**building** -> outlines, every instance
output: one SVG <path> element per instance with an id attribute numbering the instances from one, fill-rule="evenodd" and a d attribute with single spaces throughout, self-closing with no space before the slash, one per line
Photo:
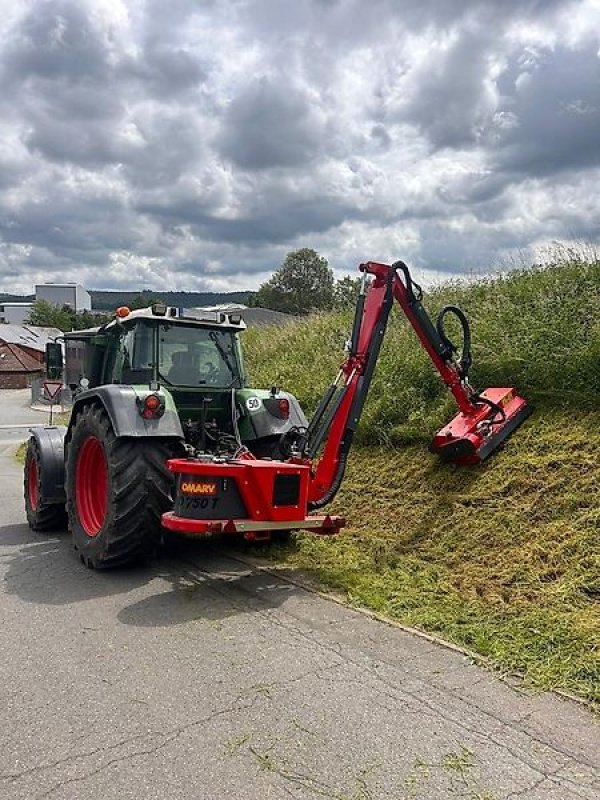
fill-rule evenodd
<path id="1" fill-rule="evenodd" d="M 80 284 L 62 283 L 50 283 L 35 285 L 35 292 L 36 300 L 43 300 L 60 307 L 67 305 L 75 311 L 80 312 L 85 310 L 90 311 L 92 307 L 90 294 Z"/>
<path id="2" fill-rule="evenodd" d="M 0 323 L 21 325 L 27 321 L 33 304 L 32 302 L 5 302 L 0 304 Z"/>
<path id="3" fill-rule="evenodd" d="M 35 378 L 41 378 L 43 371 L 43 364 L 18 346 L 0 341 L 0 389 L 12 389 L 27 388 Z"/>
<path id="4" fill-rule="evenodd" d="M 280 326 L 286 324 L 295 319 L 293 315 L 258 307 L 250 307 L 240 304 L 231 303 L 233 304 L 225 304 L 209 306 L 205 306 L 193 309 L 185 309 L 184 314 L 186 312 L 193 316 L 194 312 L 211 311 L 219 311 L 226 313 L 240 314 L 240 315 L 248 327 L 263 326 Z"/>
<path id="5" fill-rule="evenodd" d="M 0 388 L 26 388 L 34 379 L 43 377 L 46 343 L 54 340 L 63 335 L 59 329 L 20 325 L 5 324 L 0 326 Z"/>

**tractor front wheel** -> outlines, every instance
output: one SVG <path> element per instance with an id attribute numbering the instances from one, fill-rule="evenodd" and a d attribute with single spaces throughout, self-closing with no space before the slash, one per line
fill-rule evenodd
<path id="1" fill-rule="evenodd" d="M 44 502 L 41 487 L 42 465 L 38 442 L 32 437 L 29 441 L 26 453 L 24 469 L 24 495 L 27 521 L 32 530 L 40 532 L 48 532 L 66 528 L 66 516 L 64 504 L 51 504 Z"/>
<path id="2" fill-rule="evenodd" d="M 93 568 L 107 568 L 120 566 L 150 556 L 157 550 L 161 536 L 160 520 L 162 513 L 172 507 L 172 493 L 173 479 L 166 466 L 166 460 L 174 455 L 174 445 L 158 439 L 138 439 L 116 438 L 105 409 L 97 403 L 83 408 L 75 420 L 67 450 L 66 476 L 67 510 L 74 543 L 84 564 Z"/>

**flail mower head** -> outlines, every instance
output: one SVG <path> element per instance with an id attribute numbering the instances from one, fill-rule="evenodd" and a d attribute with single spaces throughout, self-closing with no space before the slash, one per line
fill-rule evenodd
<path id="1" fill-rule="evenodd" d="M 469 384 L 469 371 L 472 362 L 470 324 L 465 314 L 459 307 L 452 305 L 443 306 L 434 325 L 421 303 L 422 295 L 421 287 L 413 281 L 408 269 L 403 262 L 396 262 L 394 268 L 397 276 L 403 273 L 403 281 L 398 278 L 394 281 L 394 294 L 418 337 L 444 382 L 453 394 L 460 411 L 434 438 L 429 448 L 443 460 L 461 465 L 477 464 L 491 455 L 532 412 L 532 407 L 512 388 L 489 388 L 479 393 Z M 445 318 L 450 315 L 456 318 L 462 330 L 462 346 L 460 351 L 447 335 L 445 328 Z"/>
<path id="2" fill-rule="evenodd" d="M 497 449 L 532 412 L 532 407 L 511 388 L 490 388 L 480 394 L 472 396 L 473 410 L 460 412 L 436 434 L 430 446 L 430 450 L 435 453 L 444 461 L 464 465 L 476 464 L 483 461 Z"/>

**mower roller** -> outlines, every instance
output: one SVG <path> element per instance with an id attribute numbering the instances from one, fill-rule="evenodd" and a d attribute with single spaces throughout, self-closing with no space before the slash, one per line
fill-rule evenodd
<path id="1" fill-rule="evenodd" d="M 161 516 L 164 528 L 190 535 L 239 533 L 249 540 L 270 538 L 275 530 L 306 529 L 321 535 L 336 534 L 346 521 L 340 516 L 314 514 L 333 500 L 342 482 L 350 448 L 364 406 L 394 299 L 400 306 L 441 377 L 456 400 L 460 412 L 434 437 L 430 449 L 444 461 L 469 466 L 485 460 L 529 415 L 533 408 L 512 388 L 491 388 L 479 393 L 469 385 L 468 374 L 471 363 L 469 324 L 463 312 L 455 306 L 444 306 L 434 325 L 422 304 L 422 289 L 413 281 L 407 266 L 401 260 L 391 265 L 374 262 L 361 263 L 362 280 L 346 357 L 307 426 L 293 426 L 281 436 L 277 460 L 258 458 L 245 448 L 239 448 L 233 457 L 199 453 L 194 456 L 168 460 L 168 468 L 176 477 L 175 507 Z M 444 320 L 450 314 L 458 318 L 464 332 L 461 354 L 446 334 Z"/>

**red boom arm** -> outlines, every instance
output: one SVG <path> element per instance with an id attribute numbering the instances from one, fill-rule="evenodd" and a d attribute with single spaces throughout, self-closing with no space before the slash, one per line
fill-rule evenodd
<path id="1" fill-rule="evenodd" d="M 420 289 L 416 295 L 408 268 L 401 261 L 391 266 L 375 262 L 360 264 L 363 275 L 363 284 L 357 308 L 349 357 L 342 365 L 338 379 L 344 382 L 337 394 L 337 404 L 330 416 L 330 425 L 320 429 L 320 441 L 311 448 L 310 437 L 318 428 L 318 422 L 309 426 L 308 455 L 315 456 L 319 444 L 327 437 L 323 452 L 314 470 L 309 490 L 309 508 L 319 508 L 331 501 L 341 482 L 347 457 L 366 397 L 386 326 L 393 299 L 397 301 L 445 384 L 450 388 L 459 408 L 459 414 L 434 438 L 431 449 L 447 460 L 465 464 L 479 462 L 488 456 L 531 412 L 531 408 L 511 388 L 491 389 L 479 394 L 473 391 L 454 356 L 453 347 L 434 326 L 420 303 Z M 370 274 L 374 278 L 367 290 L 365 276 Z M 323 419 L 325 409 L 316 412 Z M 404 273 L 405 283 L 398 275 Z"/>

